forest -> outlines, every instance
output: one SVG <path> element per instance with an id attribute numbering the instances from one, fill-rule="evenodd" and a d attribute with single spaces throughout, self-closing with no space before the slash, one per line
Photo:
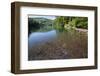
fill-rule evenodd
<path id="1" fill-rule="evenodd" d="M 88 18 L 86 17 L 77 17 L 63 16 L 55 16 L 57 17 L 53 20 L 45 18 L 30 18 L 28 19 L 29 29 L 30 30 L 29 33 L 31 32 L 42 31 L 48 31 L 52 29 L 55 29 L 60 31 L 64 31 L 78 28 L 83 29 L 88 29 Z"/>
<path id="2" fill-rule="evenodd" d="M 79 58 L 87 58 L 88 56 L 88 50 L 87 52 L 88 46 L 87 48 L 88 44 L 88 18 L 86 17 L 80 17 L 64 16 L 33 16 L 28 18 L 28 60 L 40 60 L 57 59 L 70 59 L 74 58 L 72 59 Z"/>

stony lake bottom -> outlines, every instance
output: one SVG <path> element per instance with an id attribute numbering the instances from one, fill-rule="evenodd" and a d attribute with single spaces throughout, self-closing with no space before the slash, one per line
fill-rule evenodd
<path id="1" fill-rule="evenodd" d="M 49 30 L 51 31 L 43 32 L 34 32 L 29 35 L 28 40 L 28 60 L 44 60 L 59 59 L 72 59 L 87 58 L 88 56 L 88 39 L 87 32 L 84 32 L 72 30 L 59 32 L 56 30 Z"/>

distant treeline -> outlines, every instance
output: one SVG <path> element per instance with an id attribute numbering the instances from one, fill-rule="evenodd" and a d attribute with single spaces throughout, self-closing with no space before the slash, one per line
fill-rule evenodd
<path id="1" fill-rule="evenodd" d="M 43 18 L 28 18 L 28 26 L 29 30 L 34 32 L 35 31 L 42 29 L 44 29 L 44 30 L 50 27 L 52 27 L 52 25 L 53 21 L 49 19 Z"/>
<path id="2" fill-rule="evenodd" d="M 56 16 L 56 19 L 53 20 L 45 18 L 41 17 L 43 18 L 28 18 L 28 23 L 29 27 L 28 25 L 29 30 L 28 28 L 30 34 L 31 31 L 35 32 L 33 31 L 47 31 L 53 28 L 53 29 L 60 30 L 64 30 L 77 28 L 88 29 L 88 18 L 86 17 L 72 17 L 68 16 L 70 17 L 66 16 L 68 17 L 62 16 Z"/>

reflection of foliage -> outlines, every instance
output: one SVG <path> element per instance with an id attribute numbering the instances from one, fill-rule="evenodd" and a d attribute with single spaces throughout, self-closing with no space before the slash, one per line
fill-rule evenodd
<path id="1" fill-rule="evenodd" d="M 29 28 L 36 29 L 40 28 L 39 23 L 36 21 L 30 18 L 29 19 L 29 23 L 28 21 L 29 27 Z M 33 26 L 34 26 L 34 27 L 33 28 Z"/>
<path id="2" fill-rule="evenodd" d="M 62 30 L 64 27 L 64 22 L 65 24 L 64 19 L 64 17 L 61 16 L 57 17 L 54 21 L 54 28 L 60 30 Z"/>
<path id="3" fill-rule="evenodd" d="M 29 18 L 28 20 L 29 30 L 29 34 L 30 32 L 41 31 L 48 31 L 52 29 L 55 29 L 61 31 L 73 29 L 78 28 L 87 29 L 88 27 L 88 18 L 86 17 L 77 17 L 63 16 L 55 16 L 57 17 L 53 20 L 41 17 L 35 18 Z"/>
<path id="4" fill-rule="evenodd" d="M 39 24 L 36 20 L 35 22 L 32 18 L 29 18 L 28 21 L 28 26 L 29 24 L 28 28 L 29 32 L 28 30 L 29 35 L 31 33 L 31 29 L 34 30 L 38 29 L 39 28 L 40 28 Z"/>
<path id="5" fill-rule="evenodd" d="M 29 29 L 29 33 L 35 31 L 41 31 L 44 30 L 42 31 L 50 30 L 52 27 L 52 20 L 44 18 L 29 18 L 28 21 Z"/>

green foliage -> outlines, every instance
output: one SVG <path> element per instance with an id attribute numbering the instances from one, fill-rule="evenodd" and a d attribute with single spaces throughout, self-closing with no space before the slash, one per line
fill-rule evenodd
<path id="1" fill-rule="evenodd" d="M 80 28 L 87 29 L 88 27 L 88 21 L 87 17 L 68 17 L 70 16 L 66 17 L 64 16 L 61 16 L 57 17 L 54 21 L 54 25 L 55 29 L 61 30 L 74 29 L 72 28 L 76 29 L 74 28 Z"/>
<path id="2" fill-rule="evenodd" d="M 29 18 L 28 20 L 29 30 L 28 28 L 29 32 L 30 34 L 30 32 L 41 31 L 48 31 L 52 29 L 55 29 L 59 31 L 64 31 L 77 28 L 88 29 L 88 18 L 86 17 L 77 17 L 63 16 L 56 16 L 56 19 L 53 20 L 45 18 L 41 17 L 43 18 L 39 17 L 41 18 L 37 17 L 39 18 Z"/>
<path id="3" fill-rule="evenodd" d="M 78 19 L 77 19 L 76 23 L 77 21 L 76 26 L 78 28 L 88 29 L 88 19 L 85 17 Z"/>
<path id="4" fill-rule="evenodd" d="M 65 22 L 64 17 L 62 16 L 58 16 L 54 21 L 54 25 L 53 25 L 55 29 L 59 30 L 63 30 Z"/>
<path id="5" fill-rule="evenodd" d="M 28 24 L 29 28 L 28 29 L 30 34 L 30 32 L 41 31 L 47 31 L 51 29 L 52 29 L 52 27 L 53 21 L 49 19 L 43 18 L 30 18 L 28 20 Z"/>

